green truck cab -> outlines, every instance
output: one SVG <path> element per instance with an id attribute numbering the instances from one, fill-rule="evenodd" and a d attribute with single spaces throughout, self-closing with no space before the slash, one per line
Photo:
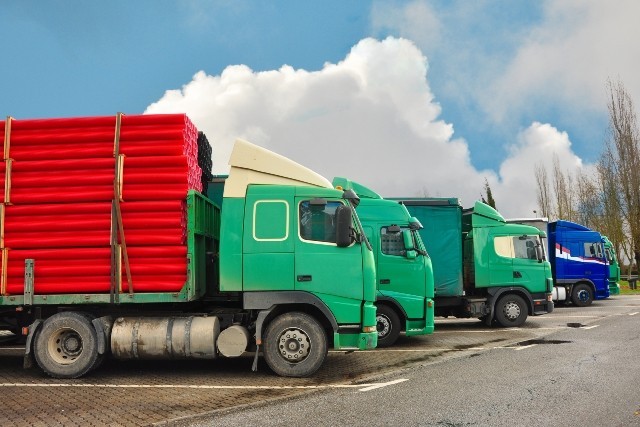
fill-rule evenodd
<path id="1" fill-rule="evenodd" d="M 201 194 L 191 190 L 186 198 L 187 281 L 180 292 L 122 293 L 116 288 L 110 293 L 39 295 L 33 270 L 25 271 L 25 295 L 0 295 L 0 328 L 25 344 L 25 365 L 35 362 L 49 375 L 59 378 L 77 378 L 95 369 L 103 358 L 110 355 L 118 359 L 202 358 L 235 357 L 254 351 L 253 370 L 257 368 L 258 353 L 262 353 L 270 368 L 281 376 L 302 377 L 312 375 L 320 368 L 330 347 L 343 350 L 373 349 L 377 344 L 375 262 L 354 207 L 358 199 L 353 192 L 335 190 L 328 180 L 291 160 L 239 139 L 235 144 L 230 160 L 231 170 L 228 178 L 217 188 L 222 196 L 220 206 Z M 31 268 L 39 262 L 31 260 Z"/>
<path id="2" fill-rule="evenodd" d="M 603 235 L 602 240 L 604 248 L 605 255 L 607 259 L 609 266 L 609 273 L 608 277 L 609 287 L 609 291 L 610 295 L 620 295 L 620 286 L 619 284 L 621 272 L 619 263 L 614 249 L 613 244 L 607 237 Z"/>
<path id="3" fill-rule="evenodd" d="M 476 202 L 473 209 L 463 210 L 457 198 L 405 198 L 400 200 L 407 208 L 410 214 L 417 218 L 424 226 L 419 232 L 432 259 L 435 279 L 435 298 L 436 316 L 453 316 L 463 318 L 473 317 L 482 319 L 489 325 L 496 323 L 501 326 L 521 326 L 526 320 L 527 316 L 547 313 L 553 310 L 551 295 L 553 287 L 549 262 L 545 260 L 541 239 L 545 234 L 534 227 L 506 223 L 505 219 L 494 209 L 484 203 Z"/>
<path id="4" fill-rule="evenodd" d="M 357 211 L 368 239 L 371 243 L 376 262 L 377 276 L 377 296 L 376 300 L 377 314 L 378 347 L 393 346 L 402 331 L 408 336 L 428 334 L 434 333 L 434 281 L 431 261 L 418 232 L 422 226 L 418 220 L 412 217 L 403 205 L 391 200 L 386 200 L 369 188 L 345 178 L 336 177 L 333 181 L 334 187 L 356 192 L 360 198 Z"/>

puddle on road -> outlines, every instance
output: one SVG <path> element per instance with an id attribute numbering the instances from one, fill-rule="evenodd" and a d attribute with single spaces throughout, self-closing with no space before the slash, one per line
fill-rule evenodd
<path id="1" fill-rule="evenodd" d="M 583 324 L 579 323 L 567 323 L 567 327 L 576 328 L 580 328 L 584 326 Z"/>
<path id="2" fill-rule="evenodd" d="M 541 345 L 548 344 L 561 344 L 572 343 L 572 341 L 562 340 L 553 340 L 537 339 L 534 339 L 530 340 L 522 341 L 515 344 L 518 346 Z"/>

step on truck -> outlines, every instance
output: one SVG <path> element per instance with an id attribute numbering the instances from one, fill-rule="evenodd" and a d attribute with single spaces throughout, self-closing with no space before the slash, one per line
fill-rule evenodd
<path id="1" fill-rule="evenodd" d="M 610 295 L 620 295 L 620 286 L 618 282 L 620 281 L 621 271 L 620 267 L 614 248 L 613 243 L 607 238 L 609 237 L 603 235 L 602 240 L 604 248 L 606 258 L 609 265 L 609 276 L 608 274 L 609 291 Z"/>
<path id="2" fill-rule="evenodd" d="M 297 377 L 311 376 L 323 364 L 329 347 L 345 350 L 362 350 L 376 347 L 375 269 L 373 253 L 367 246 L 354 206 L 355 193 L 335 190 L 328 180 L 295 162 L 247 142 L 238 139 L 231 155 L 229 177 L 224 185 L 221 207 L 193 189 L 183 193 L 184 216 L 163 213 L 152 221 L 160 223 L 168 219 L 179 228 L 183 221 L 185 252 L 171 255 L 185 266 L 181 276 L 186 278 L 175 290 L 163 291 L 172 275 L 155 272 L 141 280 L 145 267 L 138 262 L 138 252 L 150 252 L 156 261 L 163 247 L 136 248 L 136 233 L 126 227 L 133 226 L 133 202 L 128 202 L 134 174 L 127 174 L 129 158 L 124 160 L 124 176 L 114 173 L 124 181 L 124 192 L 118 196 L 118 181 L 111 186 L 118 209 L 110 210 L 114 217 L 106 219 L 106 232 L 111 234 L 111 255 L 107 245 L 105 263 L 107 278 L 111 261 L 111 285 L 78 275 L 73 281 L 60 281 L 59 273 L 71 262 L 76 274 L 90 261 L 73 257 L 104 256 L 103 249 L 34 249 L 37 256 L 14 263 L 19 252 L 8 245 L 23 243 L 30 248 L 34 235 L 24 231 L 36 226 L 36 222 L 18 228 L 10 212 L 19 208 L 17 187 L 14 207 L 7 202 L 8 187 L 5 181 L 5 203 L 3 207 L 3 279 L 0 300 L 0 341 L 4 344 L 22 344 L 25 349 L 25 367 L 36 363 L 45 373 L 57 378 L 75 378 L 87 374 L 109 356 L 119 359 L 214 359 L 218 357 L 237 357 L 254 351 L 253 370 L 261 353 L 269 366 L 277 375 Z M 146 188 L 158 193 L 169 191 L 153 181 L 160 178 L 156 169 L 150 169 L 151 176 L 137 175 L 137 179 L 149 179 Z M 94 227 L 73 214 L 67 227 Z M 21 176 L 20 160 L 13 160 L 13 171 L 16 184 Z M 49 219 L 41 223 L 51 227 L 56 219 L 54 211 L 48 210 Z M 100 204 L 82 203 L 82 209 L 99 209 Z M 142 240 L 161 239 L 166 237 L 147 233 Z M 152 268 L 174 268 L 173 264 L 160 262 Z M 18 120 L 12 150 L 19 143 Z M 60 216 L 68 205 L 55 205 Z M 5 129 L 5 151 L 8 145 L 8 123 Z M 88 232 L 73 235 L 82 240 Z M 125 235 L 130 258 L 126 258 Z M 135 227 L 148 227 L 142 220 Z M 157 202 L 144 206 L 164 206 Z M 82 194 L 93 195 L 89 188 Z"/>
<path id="3" fill-rule="evenodd" d="M 434 332 L 434 280 L 431 260 L 418 232 L 422 227 L 419 221 L 410 215 L 405 206 L 395 201 L 384 199 L 374 191 L 356 182 L 337 176 L 333 181 L 334 187 L 346 190 L 353 190 L 361 199 L 356 209 L 368 239 L 372 245 L 376 262 L 377 276 L 377 296 L 376 300 L 377 316 L 378 347 L 387 347 L 394 344 L 402 332 L 407 336 L 430 334 Z"/>
<path id="4" fill-rule="evenodd" d="M 569 302 L 582 307 L 590 305 L 594 299 L 604 299 L 610 297 L 610 267 L 606 257 L 603 236 L 598 232 L 576 223 L 563 220 L 549 222 L 547 218 L 518 218 L 507 220 L 511 223 L 532 225 L 547 233 L 548 238 L 546 244 L 554 282 L 553 299 L 560 304 Z"/>
<path id="5" fill-rule="evenodd" d="M 394 198 L 406 206 L 410 214 L 417 218 L 423 226 L 419 231 L 433 264 L 435 288 L 435 316 L 467 318 L 479 318 L 489 325 L 494 324 L 505 327 L 521 326 L 529 315 L 539 315 L 551 312 L 554 306 L 551 299 L 552 285 L 550 265 L 544 258 L 541 238 L 546 234 L 534 227 L 507 223 L 497 211 L 484 203 L 476 202 L 473 209 L 463 210 L 457 198 Z"/>

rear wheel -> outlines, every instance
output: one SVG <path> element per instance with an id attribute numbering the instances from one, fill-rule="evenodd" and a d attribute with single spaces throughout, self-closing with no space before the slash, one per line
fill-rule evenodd
<path id="1" fill-rule="evenodd" d="M 378 347 L 388 347 L 393 345 L 397 340 L 400 334 L 401 327 L 400 324 L 400 319 L 396 312 L 390 307 L 384 304 L 377 307 L 376 318 L 378 338 Z"/>
<path id="2" fill-rule="evenodd" d="M 528 311 L 527 306 L 523 298 L 514 294 L 509 294 L 500 298 L 496 304 L 495 309 L 495 319 L 500 326 L 507 327 L 517 327 L 523 324 L 528 316 Z"/>
<path id="3" fill-rule="evenodd" d="M 571 298 L 572 303 L 577 306 L 582 307 L 588 306 L 592 303 L 593 299 L 593 294 L 591 289 L 587 284 L 582 283 L 573 287 Z"/>
<path id="4" fill-rule="evenodd" d="M 289 377 L 306 377 L 315 373 L 321 366 L 325 360 L 328 348 L 326 335 L 320 324 L 311 316 L 300 312 L 284 313 L 275 319 L 266 327 L 265 336 L 264 357 L 270 368 L 278 375 Z"/>
<path id="5" fill-rule="evenodd" d="M 77 378 L 87 373 L 95 366 L 99 359 L 97 348 L 97 337 L 95 329 L 86 315 L 73 312 L 61 312 L 52 316 L 45 321 L 37 334 L 34 345 L 34 355 L 37 363 L 46 373 L 55 378 Z"/>

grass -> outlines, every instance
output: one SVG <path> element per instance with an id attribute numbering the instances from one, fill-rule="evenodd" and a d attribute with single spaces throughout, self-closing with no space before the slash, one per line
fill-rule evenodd
<path id="1" fill-rule="evenodd" d="M 620 286 L 620 294 L 623 295 L 640 295 L 640 283 L 636 283 L 636 289 L 634 290 L 630 289 L 628 281 L 622 280 L 618 282 Z"/>

